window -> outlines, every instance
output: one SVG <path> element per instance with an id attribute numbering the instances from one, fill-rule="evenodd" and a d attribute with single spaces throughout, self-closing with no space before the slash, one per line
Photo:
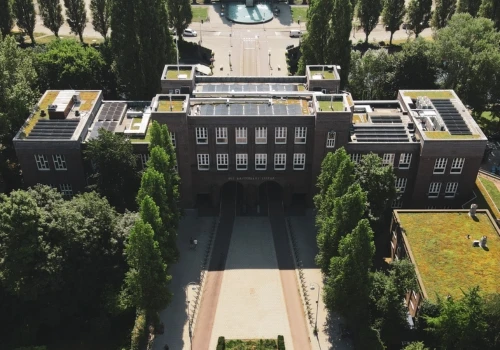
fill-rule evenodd
<path id="1" fill-rule="evenodd" d="M 247 128 L 245 127 L 236 127 L 236 144 L 246 144 L 247 142 Z"/>
<path id="2" fill-rule="evenodd" d="M 267 127 L 256 127 L 255 130 L 255 143 L 258 144 L 266 144 L 267 142 Z"/>
<path id="3" fill-rule="evenodd" d="M 399 169 L 409 169 L 410 167 L 412 156 L 412 154 L 410 153 L 403 153 L 400 155 L 399 164 Z"/>
<path id="4" fill-rule="evenodd" d="M 304 153 L 296 153 L 295 155 L 294 153 L 293 165 L 293 169 L 296 170 L 304 170 L 305 168 L 305 160 L 306 154 Z"/>
<path id="5" fill-rule="evenodd" d="M 208 135 L 207 128 L 205 127 L 197 127 L 196 130 L 196 140 L 197 144 L 208 144 Z"/>
<path id="6" fill-rule="evenodd" d="M 286 168 L 286 155 L 285 153 L 279 154 L 278 153 L 274 155 L 274 169 L 277 170 L 285 170 Z"/>
<path id="7" fill-rule="evenodd" d="M 351 155 L 351 160 L 355 163 L 359 163 L 359 162 L 361 158 L 361 154 L 351 154 L 350 157 Z"/>
<path id="8" fill-rule="evenodd" d="M 445 197 L 448 198 L 454 198 L 456 194 L 458 186 L 458 182 L 449 182 L 446 184 L 445 193 Z"/>
<path id="9" fill-rule="evenodd" d="M 266 170 L 267 166 L 267 154 L 255 154 L 255 169 L 258 170 Z"/>
<path id="10" fill-rule="evenodd" d="M 35 157 L 36 162 L 38 170 L 50 170 L 48 159 L 46 155 L 42 155 L 36 154 Z"/>
<path id="11" fill-rule="evenodd" d="M 175 132 L 170 132 L 171 141 L 174 148 L 176 148 L 176 136 Z"/>
<path id="12" fill-rule="evenodd" d="M 217 127 L 216 130 L 216 143 L 219 144 L 227 144 L 228 142 L 228 134 L 227 127 Z"/>
<path id="13" fill-rule="evenodd" d="M 447 160 L 446 158 L 440 158 L 436 159 L 433 173 L 436 174 L 443 174 L 445 171 Z"/>
<path id="14" fill-rule="evenodd" d="M 331 131 L 327 133 L 326 147 L 329 148 L 334 148 L 335 146 L 335 144 L 336 132 Z"/>
<path id="15" fill-rule="evenodd" d="M 437 198 L 439 194 L 441 187 L 441 182 L 432 182 L 431 184 L 430 182 L 428 197 L 431 198 Z"/>
<path id="16" fill-rule="evenodd" d="M 217 154 L 217 170 L 228 170 L 228 154 Z"/>
<path id="17" fill-rule="evenodd" d="M 387 153 L 389 154 L 383 154 L 383 156 L 382 161 L 383 165 L 388 166 L 390 165 L 392 168 L 394 165 L 395 154 L 391 153 Z"/>
<path id="18" fill-rule="evenodd" d="M 307 131 L 307 127 L 295 127 L 295 144 L 304 144 L 306 143 Z"/>
<path id="19" fill-rule="evenodd" d="M 405 191 L 406 186 L 407 182 L 407 178 L 397 178 L 395 183 L 396 191 L 399 193 L 404 193 Z"/>
<path id="20" fill-rule="evenodd" d="M 236 154 L 236 170 L 247 170 L 248 164 L 248 154 Z"/>
<path id="21" fill-rule="evenodd" d="M 197 155 L 198 165 L 198 170 L 209 170 L 209 154 L 199 154 Z"/>
<path id="22" fill-rule="evenodd" d="M 276 127 L 275 130 L 275 143 L 278 144 L 286 144 L 287 138 L 287 128 L 285 127 Z"/>
<path id="23" fill-rule="evenodd" d="M 461 174 L 465 162 L 465 158 L 454 158 L 452 162 L 450 173 L 453 174 Z"/>
<path id="24" fill-rule="evenodd" d="M 402 200 L 401 198 L 397 198 L 393 200 L 392 203 L 391 207 L 394 208 L 401 208 L 402 206 Z"/>
<path id="25" fill-rule="evenodd" d="M 72 196 L 73 194 L 72 185 L 70 184 L 60 184 L 60 190 L 64 197 L 65 196 Z"/>
<path id="26" fill-rule="evenodd" d="M 149 159 L 149 154 L 145 153 L 146 154 L 140 154 L 140 158 L 142 166 L 142 169 L 145 169 L 146 167 L 147 162 Z"/>
<path id="27" fill-rule="evenodd" d="M 63 155 L 53 155 L 53 161 L 55 170 L 67 170 L 66 162 L 65 160 L 65 156 Z"/>

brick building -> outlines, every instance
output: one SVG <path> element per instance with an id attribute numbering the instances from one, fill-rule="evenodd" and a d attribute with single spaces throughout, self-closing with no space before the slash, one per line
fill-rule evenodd
<path id="1" fill-rule="evenodd" d="M 96 136 L 99 128 L 128 135 L 142 163 L 147 160 L 148 128 L 153 120 L 169 125 L 177 152 L 178 169 L 182 182 L 181 188 L 182 206 L 189 208 L 208 201 L 217 206 L 222 186 L 230 181 L 238 182 L 245 202 L 250 206 L 257 205 L 260 186 L 270 180 L 280 184 L 283 190 L 285 206 L 296 200 L 310 204 L 323 157 L 328 153 L 344 146 L 355 162 L 370 151 L 379 154 L 387 165 L 395 167 L 399 194 L 393 205 L 397 208 L 457 207 L 471 199 L 473 185 L 482 159 L 487 139 L 453 91 L 399 91 L 397 99 L 388 101 L 354 101 L 348 93 L 339 93 L 339 66 L 308 66 L 305 76 L 279 77 L 229 77 L 197 76 L 193 66 L 166 66 L 161 77 L 162 94 L 153 97 L 151 101 L 103 101 L 99 91 L 47 91 L 40 100 L 38 110 L 30 116 L 14 140 L 27 187 L 39 183 L 52 184 L 68 194 L 82 190 L 87 182 L 81 153 L 86 141 Z"/>

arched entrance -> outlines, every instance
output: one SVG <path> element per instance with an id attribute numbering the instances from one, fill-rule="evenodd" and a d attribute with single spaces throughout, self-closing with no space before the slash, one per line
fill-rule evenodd
<path id="1" fill-rule="evenodd" d="M 222 213 L 229 211 L 234 211 L 235 215 L 241 215 L 245 210 L 245 199 L 244 186 L 239 182 L 233 181 L 229 181 L 222 186 L 220 190 L 220 209 Z"/>
<path id="2" fill-rule="evenodd" d="M 269 215 L 269 203 L 283 203 L 283 189 L 281 185 L 274 181 L 266 181 L 259 185 L 259 190 L 258 210 L 261 215 Z"/>

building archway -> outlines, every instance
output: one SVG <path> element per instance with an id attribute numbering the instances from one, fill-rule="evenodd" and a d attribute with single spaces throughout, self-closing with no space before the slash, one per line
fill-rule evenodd
<path id="1" fill-rule="evenodd" d="M 258 199 L 258 206 L 260 214 L 264 215 L 268 215 L 269 211 L 269 202 L 276 202 L 283 203 L 283 189 L 281 185 L 275 181 L 265 181 L 259 185 Z"/>
<path id="2" fill-rule="evenodd" d="M 240 215 L 245 212 L 245 198 L 244 187 L 242 183 L 235 181 L 228 181 L 221 187 L 220 192 L 220 209 L 222 214 L 228 211 L 234 211 L 235 215 Z"/>

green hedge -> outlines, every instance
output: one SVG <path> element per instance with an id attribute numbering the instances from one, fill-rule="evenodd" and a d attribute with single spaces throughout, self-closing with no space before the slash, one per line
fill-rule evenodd
<path id="1" fill-rule="evenodd" d="M 217 345 L 216 350 L 225 350 L 225 337 L 221 336 L 218 338 L 218 342 Z"/>
<path id="2" fill-rule="evenodd" d="M 278 335 L 277 342 L 278 350 L 285 350 L 285 346 L 284 339 L 283 335 Z"/>
<path id="3" fill-rule="evenodd" d="M 134 326 L 132 331 L 131 338 L 131 350 L 141 350 L 145 348 L 147 344 L 149 329 L 148 331 L 146 311 L 141 310 L 137 310 L 137 313 Z"/>

